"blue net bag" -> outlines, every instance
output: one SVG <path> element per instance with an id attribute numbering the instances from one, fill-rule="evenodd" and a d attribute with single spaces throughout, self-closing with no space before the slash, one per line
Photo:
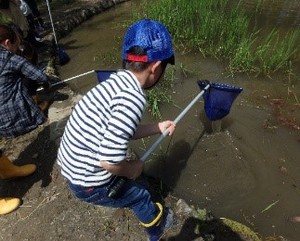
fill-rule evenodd
<path id="1" fill-rule="evenodd" d="M 111 74 L 117 72 L 114 70 L 96 70 L 97 78 L 98 82 L 100 83 L 106 80 L 110 77 Z"/>
<path id="2" fill-rule="evenodd" d="M 202 90 L 209 84 L 210 86 L 207 91 L 203 94 L 204 102 L 205 102 L 204 107 L 207 118 L 211 121 L 214 121 L 219 120 L 223 118 L 229 114 L 232 105 L 237 96 L 241 93 L 243 89 L 241 88 L 219 83 L 211 83 L 207 81 L 199 80 L 197 82 L 201 90 Z"/>

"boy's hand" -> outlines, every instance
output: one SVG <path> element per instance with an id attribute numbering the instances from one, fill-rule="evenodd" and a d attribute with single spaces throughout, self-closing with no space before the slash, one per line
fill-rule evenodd
<path id="1" fill-rule="evenodd" d="M 173 134 L 176 128 L 176 124 L 172 121 L 168 120 L 166 121 L 160 122 L 158 123 L 159 131 L 160 129 L 161 133 L 164 133 L 167 129 L 168 133 L 169 136 Z"/>

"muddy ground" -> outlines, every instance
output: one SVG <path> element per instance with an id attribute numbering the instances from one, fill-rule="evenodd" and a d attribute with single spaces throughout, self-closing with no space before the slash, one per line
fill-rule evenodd
<path id="1" fill-rule="evenodd" d="M 16 180 L 0 180 L 0 195 L 18 197 L 23 200 L 22 206 L 14 212 L 0 217 L 0 240 L 10 241 L 29 240 L 43 241 L 48 240 L 98 240 L 102 241 L 109 240 L 122 240 L 134 241 L 147 240 L 145 233 L 131 211 L 126 209 L 113 209 L 98 207 L 78 201 L 73 196 L 69 190 L 56 162 L 57 149 L 67 120 L 73 106 L 81 98 L 67 86 L 60 86 L 49 94 L 46 93 L 46 97 L 52 96 L 54 101 L 49 110 L 47 122 L 35 130 L 25 135 L 10 140 L 0 139 L 0 148 L 4 150 L 6 155 L 16 164 L 35 163 L 38 167 L 37 172 L 29 177 Z M 155 199 L 163 201 L 167 206 L 171 206 L 175 211 L 176 220 L 175 224 L 164 237 L 165 240 L 179 241 L 198 240 L 228 240 L 232 241 L 259 240 L 252 232 L 243 226 L 244 236 L 234 232 L 235 226 L 229 228 L 219 219 L 213 219 L 211 215 L 205 215 L 204 210 L 196 210 L 188 205 L 182 200 L 174 196 L 161 186 L 160 180 L 149 179 Z M 81 9 L 90 4 L 91 8 L 97 9 L 100 2 L 107 4 L 114 3 L 119 1 L 105 1 L 93 2 L 85 1 L 59 6 L 57 2 L 53 0 L 53 10 L 54 19 L 73 19 L 70 27 L 65 25 L 65 30 L 59 30 L 57 35 L 62 36 L 84 20 Z M 72 9 L 76 9 L 78 21 L 74 20 Z M 90 14 L 95 14 L 100 12 L 84 10 Z M 47 27 L 50 32 L 50 26 L 48 22 Z M 47 13 L 43 7 L 43 14 Z"/>

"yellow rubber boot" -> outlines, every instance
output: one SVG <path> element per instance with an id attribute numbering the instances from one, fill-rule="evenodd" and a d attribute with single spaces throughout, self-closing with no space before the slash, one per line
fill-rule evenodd
<path id="1" fill-rule="evenodd" d="M 0 179 L 9 179 L 18 177 L 22 177 L 30 175 L 35 172 L 36 168 L 36 165 L 32 164 L 28 164 L 20 166 L 14 165 L 6 156 L 2 155 L 1 157 L 0 155 Z"/>
<path id="2" fill-rule="evenodd" d="M 21 200 L 18 198 L 0 198 L 0 215 L 7 214 L 15 210 L 20 206 Z"/>

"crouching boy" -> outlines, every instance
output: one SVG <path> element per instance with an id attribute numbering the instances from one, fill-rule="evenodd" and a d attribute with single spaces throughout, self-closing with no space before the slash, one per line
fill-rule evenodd
<path id="1" fill-rule="evenodd" d="M 124 69 L 118 71 L 105 81 L 97 85 L 84 96 L 75 107 L 67 124 L 62 139 L 58 153 L 58 163 L 61 167 L 62 175 L 66 178 L 71 189 L 77 198 L 96 205 L 119 208 L 126 207 L 132 209 L 135 214 L 145 228 L 151 241 L 159 240 L 162 235 L 173 223 L 173 212 L 159 203 L 155 203 L 151 200 L 151 196 L 146 187 L 145 183 L 134 181 L 142 174 L 144 162 L 140 160 L 126 161 L 126 157 L 129 141 L 164 132 L 167 129 L 171 135 L 175 130 L 175 124 L 171 121 L 164 121 L 157 124 L 140 124 L 146 103 L 146 97 L 143 90 L 153 87 L 159 81 L 165 70 L 168 63 L 174 64 L 174 53 L 170 34 L 164 25 L 152 20 L 142 20 L 135 23 L 130 27 L 125 35 L 122 53 L 123 65 Z M 115 198 L 109 198 L 108 191 L 116 176 L 126 177 L 128 180 Z"/>

